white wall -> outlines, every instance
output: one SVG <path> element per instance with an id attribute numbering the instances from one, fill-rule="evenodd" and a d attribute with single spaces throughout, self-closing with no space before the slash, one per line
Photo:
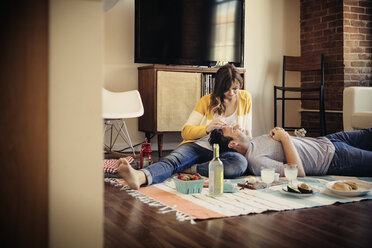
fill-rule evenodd
<path id="1" fill-rule="evenodd" d="M 273 88 L 274 82 L 281 82 L 282 55 L 300 55 L 300 0 L 246 0 L 245 7 L 245 67 L 247 74 L 246 89 L 252 93 L 253 99 L 253 135 L 257 136 L 268 132 L 273 125 Z M 137 73 L 137 68 L 143 64 L 134 64 L 134 0 L 119 0 L 118 4 L 104 14 L 105 22 L 105 73 L 104 84 L 106 88 L 115 91 L 124 91 L 138 88 Z M 127 121 L 133 143 L 143 142 L 144 134 L 138 131 L 138 124 L 137 119 Z M 181 141 L 180 134 L 165 134 L 163 149 L 173 149 Z M 298 113 L 299 105 L 291 106 L 292 112 L 291 119 L 288 124 L 299 125 L 300 116 Z M 152 141 L 152 149 L 157 150 L 156 136 Z M 292 76 L 298 79 L 298 74 Z"/>
<path id="2" fill-rule="evenodd" d="M 281 85 L 282 71 L 282 63 L 283 55 L 300 55 L 300 0 L 246 0 L 245 23 L 245 66 L 247 77 L 246 90 L 250 91 L 253 97 L 253 135 L 255 136 L 267 133 L 273 126 L 273 88 L 274 84 Z M 300 125 L 299 103 L 289 105 L 287 113 L 290 114 L 287 125 Z M 289 74 L 287 79 L 291 83 L 287 86 L 299 86 L 299 74 Z"/>
<path id="3" fill-rule="evenodd" d="M 103 14 L 101 0 L 51 0 L 49 16 L 49 247 L 103 247 L 103 210 L 102 133 L 101 104 L 101 91 L 103 75 Z"/>

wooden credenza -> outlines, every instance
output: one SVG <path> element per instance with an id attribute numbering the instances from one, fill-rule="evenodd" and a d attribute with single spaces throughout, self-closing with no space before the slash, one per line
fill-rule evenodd
<path id="1" fill-rule="evenodd" d="M 138 68 L 138 89 L 140 93 L 144 107 L 144 115 L 140 117 L 138 122 L 139 130 L 145 132 L 146 138 L 149 140 L 152 134 L 156 134 L 158 138 L 158 151 L 160 157 L 162 152 L 163 134 L 166 133 L 180 132 L 193 109 L 201 97 L 205 93 L 208 80 L 213 80 L 218 68 L 183 66 L 151 65 Z M 241 74 L 245 79 L 245 69 L 238 68 Z"/>

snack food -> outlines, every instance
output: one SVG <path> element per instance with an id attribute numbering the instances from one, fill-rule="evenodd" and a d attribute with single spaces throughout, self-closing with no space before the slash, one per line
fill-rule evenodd
<path id="1" fill-rule="evenodd" d="M 177 179 L 184 181 L 195 180 L 199 180 L 203 178 L 200 176 L 201 175 L 197 173 L 193 175 L 191 174 L 182 174 L 178 175 Z"/>
<path id="2" fill-rule="evenodd" d="M 287 188 L 288 192 L 296 193 L 301 194 L 300 190 L 296 187 L 295 186 L 287 185 Z"/>
<path id="3" fill-rule="evenodd" d="M 337 182 L 333 184 L 332 188 L 336 190 L 347 192 L 350 192 L 352 189 L 352 187 L 348 184 L 344 182 Z"/>
<path id="4" fill-rule="evenodd" d="M 252 176 L 248 176 L 247 181 L 249 183 L 254 184 L 258 181 L 257 180 L 256 178 Z"/>
<path id="5" fill-rule="evenodd" d="M 305 183 L 300 184 L 298 186 L 298 190 L 302 193 L 306 193 L 308 194 L 313 193 L 313 189 L 308 185 Z"/>
<path id="6" fill-rule="evenodd" d="M 286 190 L 287 192 L 299 194 L 312 194 L 313 192 L 313 191 L 312 187 L 311 187 L 305 183 L 300 183 L 302 184 L 297 185 L 297 187 L 292 185 L 287 185 Z"/>
<path id="7" fill-rule="evenodd" d="M 237 186 L 241 187 L 243 189 L 251 189 L 255 190 L 262 189 L 266 188 L 266 184 L 258 179 L 252 176 L 248 176 L 248 177 L 245 182 L 237 183 Z M 278 181 L 273 181 L 275 182 L 271 183 L 271 186 L 280 185 L 288 182 L 287 181 L 287 180 L 282 178 Z"/>
<path id="8" fill-rule="evenodd" d="M 237 186 L 242 187 L 240 188 L 252 189 L 254 190 L 258 188 L 252 183 L 246 182 L 243 183 L 237 183 Z"/>
<path id="9" fill-rule="evenodd" d="M 353 190 L 357 190 L 359 188 L 357 184 L 358 183 L 347 181 L 344 182 L 349 185 L 352 189 Z"/>

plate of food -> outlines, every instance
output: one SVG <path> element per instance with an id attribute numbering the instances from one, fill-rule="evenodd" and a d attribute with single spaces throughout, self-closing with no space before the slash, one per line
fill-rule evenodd
<path id="1" fill-rule="evenodd" d="M 298 197 L 307 197 L 312 196 L 317 193 L 319 192 L 319 190 L 315 188 L 314 188 L 309 185 L 305 183 L 301 183 L 295 186 L 293 185 L 287 185 L 282 187 L 281 193 Z"/>
<path id="2" fill-rule="evenodd" d="M 372 190 L 372 184 L 366 182 L 349 180 L 340 180 L 336 181 L 333 181 L 326 184 L 327 189 L 329 189 L 332 193 L 343 196 L 360 196 L 364 195 L 368 193 Z"/>

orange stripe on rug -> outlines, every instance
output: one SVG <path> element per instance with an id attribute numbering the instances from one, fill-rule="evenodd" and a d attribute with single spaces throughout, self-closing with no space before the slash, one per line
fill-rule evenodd
<path id="1" fill-rule="evenodd" d="M 143 187 L 138 190 L 139 192 L 156 200 L 160 202 L 181 212 L 191 216 L 197 219 L 222 218 L 226 216 L 225 215 L 218 213 L 196 204 L 190 201 L 184 199 L 176 195 L 163 190 L 158 188 L 154 186 L 150 186 L 146 187 Z"/>

